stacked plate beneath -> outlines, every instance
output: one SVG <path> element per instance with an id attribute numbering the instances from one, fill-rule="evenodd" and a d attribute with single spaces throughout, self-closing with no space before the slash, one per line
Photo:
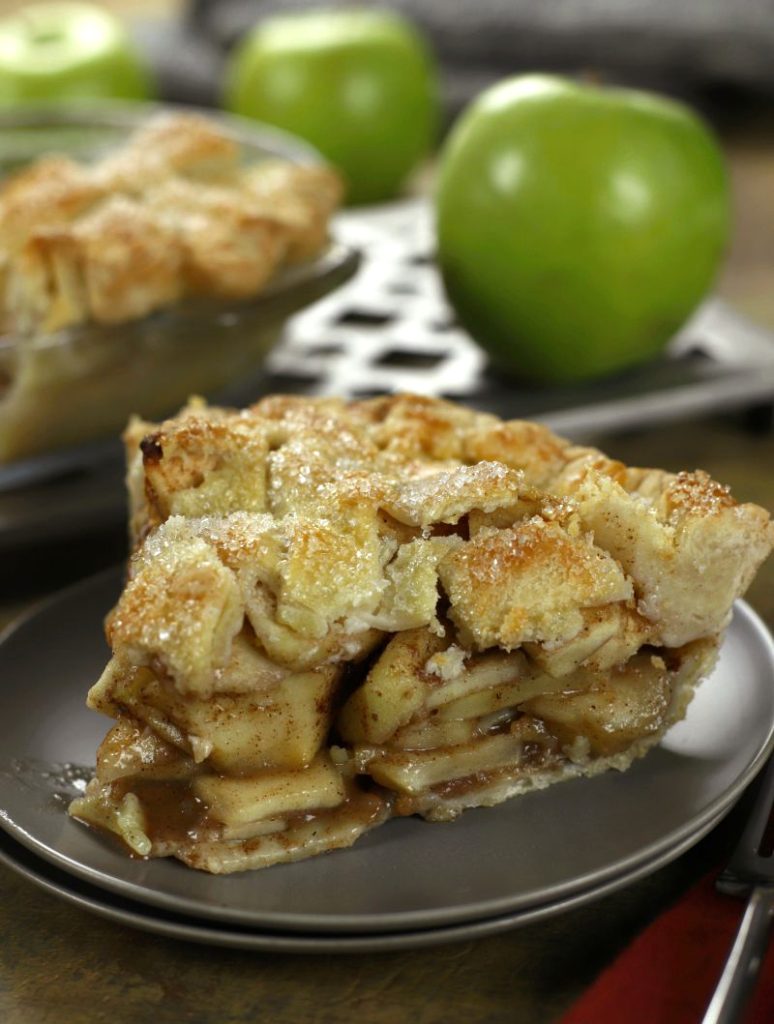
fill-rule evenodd
<path id="1" fill-rule="evenodd" d="M 361 839 L 353 848 L 303 862 L 220 878 L 192 871 L 174 862 L 133 860 L 64 813 L 69 800 L 85 783 L 105 722 L 84 707 L 85 692 L 101 670 L 108 653 L 102 638 L 102 619 L 119 593 L 120 572 L 111 571 L 66 591 L 30 615 L 0 640 L 0 750 L 0 826 L 0 860 L 46 889 L 94 913 L 148 930 L 194 941 L 278 952 L 364 952 L 415 947 L 478 937 L 534 921 L 595 899 L 652 871 L 691 847 L 721 819 L 764 763 L 774 744 L 774 643 L 749 607 L 739 602 L 716 671 L 701 687 L 685 721 L 670 731 L 661 746 L 626 772 L 564 783 L 493 808 L 470 811 L 452 824 L 429 824 L 417 819 L 395 819 Z"/>

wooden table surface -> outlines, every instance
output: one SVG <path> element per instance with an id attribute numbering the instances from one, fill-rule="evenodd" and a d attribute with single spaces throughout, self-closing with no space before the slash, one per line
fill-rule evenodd
<path id="1" fill-rule="evenodd" d="M 600 969 L 687 886 L 727 853 L 740 824 L 738 810 L 694 849 L 652 875 L 586 907 L 495 937 L 412 952 L 354 956 L 298 956 L 238 952 L 156 937 L 91 916 L 42 891 L 0 866 L 0 1020 L 7 1024 L 90 1024 L 134 1022 L 224 1024 L 261 1021 L 285 1024 L 340 1020 L 376 1024 L 410 1020 L 417 1024 L 471 1022 L 552 1022 L 576 999 Z M 676 469 L 701 467 L 732 487 L 737 497 L 774 508 L 774 437 L 760 412 L 755 416 L 740 415 L 682 423 L 604 440 L 605 449 L 628 462 Z M 774 326 L 774 117 L 768 115 L 743 124 L 732 121 L 726 136 L 737 202 L 736 235 L 720 290 L 738 306 Z M 5 554 L 0 579 L 0 624 L 9 621 L 18 611 L 61 586 L 120 559 L 124 537 L 114 532 L 63 544 Z M 774 627 L 774 563 L 772 559 L 761 571 L 748 596 L 770 627 Z"/>

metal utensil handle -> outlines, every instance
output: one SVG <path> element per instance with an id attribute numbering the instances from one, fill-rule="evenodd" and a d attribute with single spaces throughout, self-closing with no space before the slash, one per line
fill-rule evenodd
<path id="1" fill-rule="evenodd" d="M 738 1024 L 746 1004 L 753 990 L 760 966 L 766 951 L 769 931 L 774 917 L 774 886 L 758 887 L 753 888 L 733 945 L 714 993 L 701 1024 Z"/>

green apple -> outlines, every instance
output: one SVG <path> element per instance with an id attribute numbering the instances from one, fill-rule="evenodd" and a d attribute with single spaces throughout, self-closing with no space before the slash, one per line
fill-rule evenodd
<path id="1" fill-rule="evenodd" d="M 415 29 L 406 20 L 386 11 L 369 9 L 323 10 L 270 18 L 258 24 L 237 47 L 227 70 L 225 105 L 234 112 L 272 124 L 306 139 L 343 172 L 348 185 L 348 201 L 353 203 L 376 202 L 392 197 L 434 143 L 439 116 L 436 72 L 429 51 Z"/>
<path id="2" fill-rule="evenodd" d="M 0 20 L 0 103 L 5 106 L 32 101 L 61 101 L 99 98 L 146 99 L 151 93 L 150 79 L 122 22 L 107 10 L 90 4 L 70 2 L 27 4 L 16 13 Z"/>
<path id="3" fill-rule="evenodd" d="M 441 155 L 437 196 L 438 255 L 445 287 L 463 325 L 488 352 L 494 365 L 513 375 L 547 381 L 571 380 L 603 375 L 646 360 L 658 353 L 710 288 L 726 245 L 730 222 L 728 184 L 722 153 L 708 128 L 689 108 L 669 99 L 637 91 L 580 84 L 552 76 L 526 75 L 506 80 L 482 94 L 459 118 Z"/>

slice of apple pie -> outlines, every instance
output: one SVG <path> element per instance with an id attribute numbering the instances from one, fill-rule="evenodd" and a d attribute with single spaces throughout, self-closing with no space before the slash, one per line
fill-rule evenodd
<path id="1" fill-rule="evenodd" d="M 712 667 L 734 598 L 743 592 L 774 542 L 774 530 L 764 509 L 735 500 L 706 474 L 630 469 L 593 449 L 573 446 L 539 425 L 494 418 L 426 397 L 398 396 L 358 402 L 273 396 L 240 413 L 194 403 L 160 426 L 134 421 L 126 431 L 134 551 L 125 590 L 106 624 L 113 657 L 89 695 L 89 704 L 116 720 L 98 752 L 96 776 L 70 813 L 119 836 L 135 855 L 174 856 L 206 871 L 227 872 L 296 859 L 343 846 L 392 815 L 418 814 L 436 821 L 571 777 L 627 768 L 684 715 L 697 683 Z"/>

